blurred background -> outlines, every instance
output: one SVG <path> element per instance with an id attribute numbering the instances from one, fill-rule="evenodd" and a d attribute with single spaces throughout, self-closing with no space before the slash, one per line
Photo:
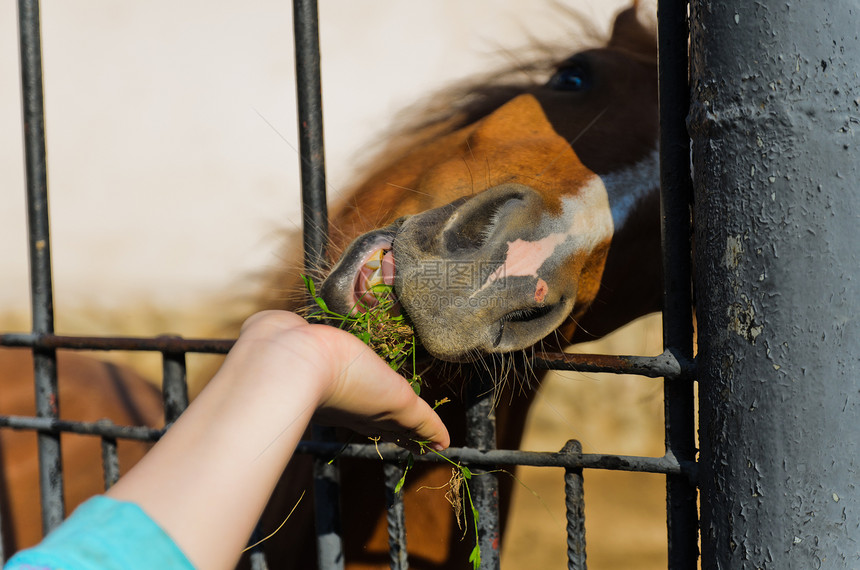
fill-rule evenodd
<path id="1" fill-rule="evenodd" d="M 276 263 L 277 231 L 300 223 L 291 2 L 260 0 L 244 2 L 115 2 L 108 0 L 46 1 L 42 3 L 42 28 L 54 272 L 59 328 L 64 310 L 96 306 L 119 310 L 136 301 L 179 307 L 238 284 L 241 275 Z M 393 0 L 323 1 L 319 4 L 328 181 L 332 195 L 349 186 L 355 169 L 370 158 L 368 149 L 390 129 L 399 111 L 451 82 L 516 62 L 518 49 L 535 39 L 576 45 L 575 25 L 560 3 L 507 0 L 398 2 Z M 3 190 L 0 211 L 0 306 L 14 309 L 28 302 L 16 7 L 12 1 L 0 4 L 0 181 Z M 604 32 L 619 2 L 604 0 L 577 7 Z"/>
<path id="2" fill-rule="evenodd" d="M 82 0 L 42 2 L 42 29 L 56 325 L 61 333 L 148 335 L 168 332 L 197 337 L 217 331 L 229 302 L 255 290 L 255 275 L 279 264 L 283 231 L 300 227 L 298 162 L 291 3 L 265 0 L 203 2 Z M 327 172 L 331 197 L 347 189 L 406 107 L 459 80 L 518 63 L 523 49 L 538 42 L 579 47 L 581 26 L 569 10 L 574 8 L 600 38 L 607 35 L 613 14 L 628 3 L 615 0 L 581 2 L 496 0 L 320 1 L 320 16 Z M 581 439 L 586 452 L 662 455 L 662 383 L 635 378 L 567 373 L 548 378 L 533 412 L 524 448 L 557 451 L 571 436 Z M 0 331 L 28 330 L 29 307 L 17 18 L 14 2 L 0 2 L 0 296 Z M 594 568 L 665 568 L 664 479 L 660 476 L 586 472 L 589 567 Z M 523 469 L 504 559 L 507 568 L 566 568 L 562 471 Z M 662 351 L 658 317 L 652 317 L 579 351 L 654 355 Z M 139 356 L 130 362 L 148 373 L 160 362 Z"/>

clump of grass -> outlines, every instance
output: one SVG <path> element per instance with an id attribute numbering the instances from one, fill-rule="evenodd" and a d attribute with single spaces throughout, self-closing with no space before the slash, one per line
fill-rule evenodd
<path id="1" fill-rule="evenodd" d="M 321 297 L 317 295 L 314 282 L 302 274 L 305 287 L 318 308 L 310 317 L 322 317 L 355 335 L 385 360 L 394 371 L 405 373 L 405 364 L 411 364 L 411 369 L 405 375 L 416 394 L 420 395 L 422 380 L 416 369 L 416 354 L 417 342 L 413 329 L 403 316 L 396 311 L 392 286 L 382 284 L 372 287 L 369 292 L 375 297 L 376 303 L 363 305 L 347 315 L 332 311 Z M 446 498 L 454 509 L 458 524 L 466 518 L 463 509 L 463 490 L 472 514 L 475 534 L 475 545 L 468 560 L 476 570 L 480 567 L 481 553 L 478 537 L 478 526 L 479 514 L 473 502 L 468 484 L 472 477 L 471 470 L 429 447 L 429 441 L 414 441 L 419 447 L 421 453 L 433 452 L 453 466 L 453 475 L 448 485 L 449 489 Z M 411 452 L 402 476 L 393 491 L 399 494 L 405 483 L 407 474 L 415 464 Z M 434 409 L 450 400 L 444 398 L 433 405 Z"/>
<path id="2" fill-rule="evenodd" d="M 321 297 L 317 295 L 315 285 L 312 279 L 302 275 L 305 287 L 318 308 L 310 317 L 321 317 L 358 337 L 388 363 L 391 368 L 405 376 L 416 393 L 420 395 L 422 380 L 416 369 L 416 355 L 417 341 L 413 329 L 404 316 L 396 311 L 392 285 L 377 284 L 368 292 L 376 298 L 376 304 L 365 304 L 346 315 L 332 311 Z M 407 371 L 406 364 L 411 364 L 411 368 Z"/>

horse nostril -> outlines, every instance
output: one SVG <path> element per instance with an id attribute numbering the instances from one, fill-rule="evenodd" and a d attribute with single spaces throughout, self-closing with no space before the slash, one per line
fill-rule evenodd
<path id="1" fill-rule="evenodd" d="M 464 251 L 474 251 L 482 248 L 494 231 L 500 219 L 510 210 L 523 202 L 522 196 L 518 193 L 514 195 L 507 193 L 494 197 L 490 201 L 477 198 L 467 201 L 452 217 L 450 226 L 445 229 L 443 235 L 443 243 L 447 252 L 454 253 Z"/>

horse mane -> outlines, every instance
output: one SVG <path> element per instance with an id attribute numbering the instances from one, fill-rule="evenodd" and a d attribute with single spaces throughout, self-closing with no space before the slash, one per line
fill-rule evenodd
<path id="1" fill-rule="evenodd" d="M 548 43 L 530 34 L 526 45 L 516 49 L 499 47 L 497 51 L 508 60 L 509 64 L 480 75 L 457 81 L 432 93 L 423 100 L 407 106 L 396 114 L 389 129 L 381 134 L 375 145 L 371 143 L 370 161 L 357 168 L 356 179 L 363 180 L 364 176 L 384 168 L 415 147 L 432 139 L 455 131 L 487 116 L 515 97 L 532 92 L 542 87 L 559 65 L 575 53 L 595 49 L 608 49 L 625 53 L 629 57 L 636 60 L 656 63 L 656 29 L 651 22 L 640 22 L 639 27 L 629 27 L 632 22 L 641 19 L 643 0 L 634 0 L 632 7 L 619 12 L 608 35 L 602 32 L 592 18 L 573 6 L 555 6 L 570 23 L 572 41 Z M 615 35 L 614 31 L 621 24 L 637 32 Z"/>
<path id="2" fill-rule="evenodd" d="M 399 160 L 413 149 L 438 137 L 446 135 L 489 115 L 515 97 L 535 91 L 543 86 L 557 67 L 574 53 L 592 49 L 611 49 L 623 52 L 634 59 L 656 61 L 656 32 L 647 25 L 632 28 L 635 34 L 614 34 L 615 28 L 638 18 L 635 5 L 619 13 L 608 35 L 602 32 L 592 18 L 571 6 L 558 6 L 561 16 L 569 19 L 572 39 L 548 43 L 531 34 L 526 45 L 517 49 L 499 47 L 498 51 L 510 64 L 464 80 L 459 80 L 432 93 L 424 99 L 407 106 L 394 115 L 389 128 L 363 149 L 362 154 L 371 157 L 367 162 L 356 164 L 353 177 L 357 182 L 333 199 L 329 209 L 333 213 L 347 205 L 354 191 L 365 179 Z M 276 266 L 257 275 L 261 287 L 252 302 L 256 310 L 280 308 L 302 311 L 307 305 L 307 293 L 298 275 L 306 273 L 302 265 L 301 238 L 299 229 L 285 230 Z M 320 283 L 330 267 L 319 267 L 308 275 Z M 329 258 L 336 260 L 340 253 L 329 251 Z M 338 232 L 339 228 L 331 227 L 331 232 Z"/>

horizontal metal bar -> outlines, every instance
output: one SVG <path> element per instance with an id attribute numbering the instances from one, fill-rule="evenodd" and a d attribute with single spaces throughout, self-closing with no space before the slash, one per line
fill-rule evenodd
<path id="1" fill-rule="evenodd" d="M 43 433 L 59 433 L 64 432 L 115 438 L 129 439 L 147 441 L 157 441 L 163 434 L 165 430 L 139 426 L 126 426 L 116 425 L 107 420 L 95 422 L 83 422 L 41 417 L 15 416 L 0 415 L 0 427 L 6 427 L 19 430 L 33 430 Z"/>
<path id="2" fill-rule="evenodd" d="M 579 454 L 559 452 L 542 452 L 511 450 L 481 450 L 465 448 L 450 448 L 438 455 L 434 453 L 414 454 L 415 461 L 466 463 L 472 465 L 515 466 L 519 465 L 545 467 L 596 469 L 673 474 L 684 474 L 694 479 L 696 472 L 696 465 L 692 462 L 679 462 L 673 456 L 651 457 L 595 454 Z M 410 452 L 392 444 L 342 444 L 330 442 L 319 442 L 301 441 L 296 452 L 341 458 L 367 459 L 380 458 L 387 461 L 406 461 Z"/>
<path id="3" fill-rule="evenodd" d="M 670 454 L 663 457 L 653 457 L 557 452 L 543 452 L 512 450 L 479 450 L 472 448 L 450 448 L 442 453 L 413 454 L 414 461 L 467 463 L 471 465 L 560 467 L 570 469 L 598 469 L 673 474 L 684 474 L 695 480 L 697 468 L 695 462 L 679 461 Z M 45 433 L 56 433 L 65 432 L 106 437 L 147 441 L 157 441 L 167 430 L 138 426 L 126 426 L 116 425 L 106 420 L 95 422 L 82 422 L 59 419 L 0 415 L 0 426 L 20 430 L 33 430 Z M 371 444 L 343 444 L 335 442 L 301 441 L 295 452 L 333 458 L 374 459 L 381 458 L 386 461 L 406 461 L 410 452 L 392 443 Z"/>
<path id="4" fill-rule="evenodd" d="M 0 346 L 49 349 L 151 351 L 178 353 L 186 352 L 226 354 L 235 343 L 235 339 L 186 339 L 173 336 L 151 337 L 125 337 L 117 336 L 105 337 L 23 333 L 0 333 Z M 632 374 L 655 378 L 660 377 L 674 377 L 690 375 L 694 372 L 695 363 L 679 356 L 671 348 L 659 356 L 624 356 L 593 354 L 575 354 L 546 352 L 538 353 L 527 362 L 535 368 L 544 369 Z"/>
<path id="5" fill-rule="evenodd" d="M 546 353 L 537 353 L 530 363 L 537 368 L 557 370 L 568 370 L 586 372 L 604 372 L 624 374 L 634 374 L 653 378 L 664 377 L 671 378 L 693 374 L 694 362 L 680 356 L 670 348 L 660 355 L 651 357 L 641 356 L 625 356 L 590 354 Z"/>
<path id="6" fill-rule="evenodd" d="M 0 346 L 48 349 L 95 350 L 154 351 L 176 353 L 188 352 L 226 354 L 235 343 L 234 339 L 186 339 L 173 336 L 153 337 L 126 337 L 116 336 L 106 337 L 58 335 L 48 334 L 42 335 L 30 333 L 0 333 Z"/>

